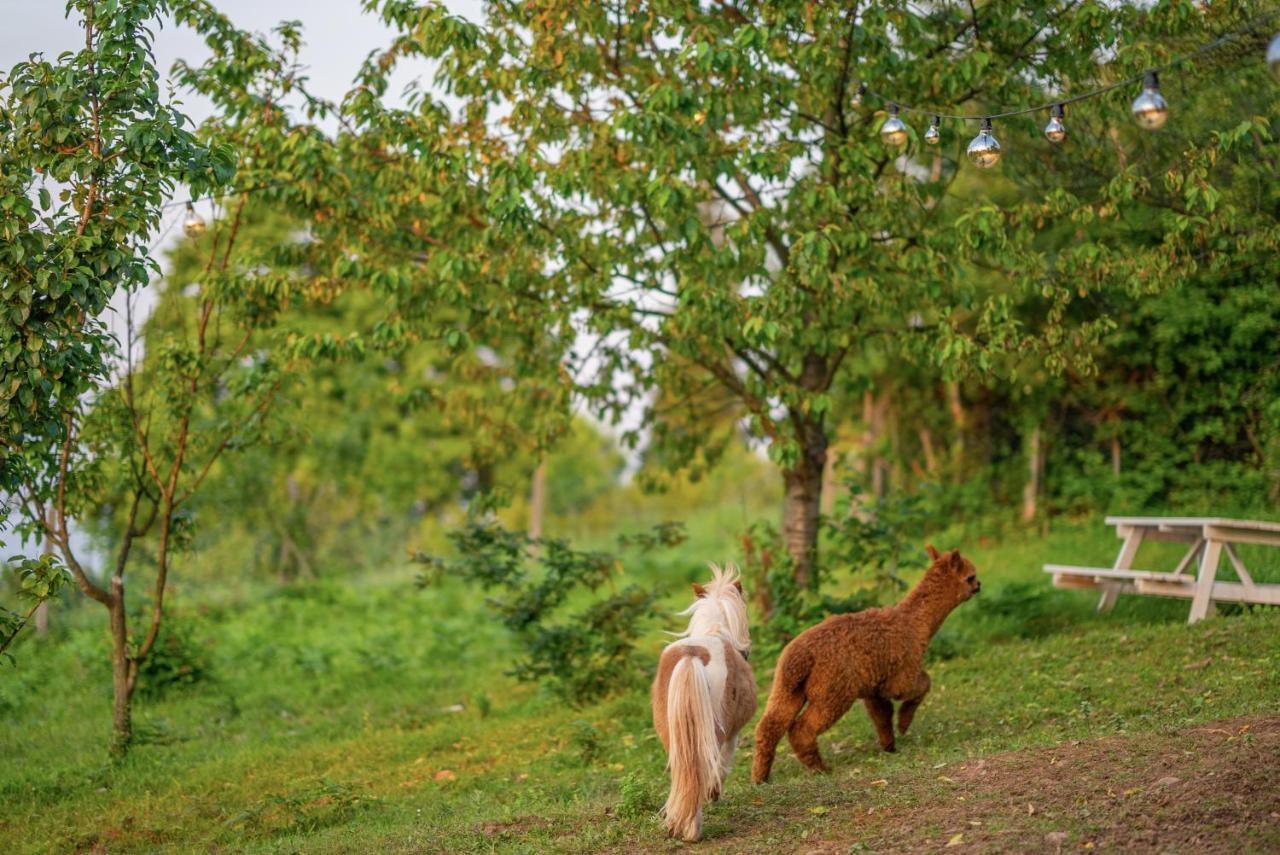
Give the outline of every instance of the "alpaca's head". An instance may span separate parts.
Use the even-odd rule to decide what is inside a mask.
[[[930,544],[926,548],[931,560],[931,564],[926,575],[936,587],[950,595],[954,603],[958,604],[967,600],[979,592],[981,587],[974,564],[969,560],[961,556],[957,548],[944,553],[940,553]]]

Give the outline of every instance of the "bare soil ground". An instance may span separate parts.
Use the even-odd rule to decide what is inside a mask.
[[[1118,736],[994,755],[935,769],[904,771],[899,780],[828,779],[842,791],[833,805],[796,806],[775,814],[767,808],[767,793],[749,792],[742,797],[762,814],[746,822],[709,822],[707,840],[696,849],[707,852],[788,852],[822,854],[854,852],[1079,852],[1084,851],[1222,853],[1280,852],[1280,714],[1224,720],[1172,733]]]

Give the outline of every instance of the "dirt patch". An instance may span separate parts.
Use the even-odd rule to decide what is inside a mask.
[[[885,852],[1069,852],[1096,851],[1228,853],[1280,851],[1280,716],[1253,716],[1216,722],[1174,733],[1120,736],[995,755],[934,770],[915,770],[891,788],[866,786],[866,795],[824,812],[826,821],[804,840],[764,845],[760,829],[744,829],[708,843],[707,851],[745,852],[782,851],[812,853]]]
[[[476,827],[477,831],[487,837],[496,837],[525,834],[534,830],[549,827],[550,823],[544,818],[531,816],[527,816],[506,822],[500,822],[494,821],[482,823]]]
[[[909,813],[891,811],[862,842],[879,851],[919,852],[939,849],[997,851],[1100,849],[1131,851],[1240,852],[1252,848],[1263,852],[1280,843],[1280,720],[1279,716],[1244,718],[1210,724],[1175,734],[1108,738],[994,756],[967,763],[937,777],[945,786]]]

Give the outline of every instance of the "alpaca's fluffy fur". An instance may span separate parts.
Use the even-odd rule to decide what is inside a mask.
[[[712,565],[714,579],[707,585],[693,584],[697,600],[681,614],[691,615],[687,630],[663,651],[651,692],[654,726],[667,754],[672,787],[662,815],[669,834],[693,842],[701,837],[703,803],[718,798],[731,765],[739,731],[753,717],[756,707],[756,682],[747,661],[750,647],[745,604],[736,569],[722,570]]]
[[[858,698],[863,699],[884,751],[894,751],[893,701],[902,701],[898,714],[898,729],[905,734],[931,683],[921,664],[929,641],[951,611],[980,590],[974,565],[955,550],[941,555],[929,545],[932,563],[921,582],[896,606],[834,616],[800,634],[786,646],[777,664],[771,694],[755,735],[753,778],[757,783],[768,780],[778,741],[785,731],[799,760],[812,770],[828,771],[817,747],[817,736],[831,727]]]

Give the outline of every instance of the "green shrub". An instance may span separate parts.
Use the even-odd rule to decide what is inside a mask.
[[[489,520],[471,522],[449,534],[456,556],[448,558],[418,554],[415,559],[429,568],[419,578],[419,587],[435,586],[442,578],[460,579],[493,594],[485,602],[516,637],[524,652],[509,672],[519,680],[541,682],[559,696],[575,704],[587,703],[609,694],[636,686],[647,674],[636,658],[636,646],[647,620],[653,616],[657,593],[631,584],[600,599],[591,597],[621,570],[619,560],[610,553],[575,550],[563,539],[534,539]],[[622,545],[651,549],[683,542],[682,530],[671,524],[662,524],[651,536],[631,536]],[[574,612],[568,604],[588,600],[586,607]]]
[[[214,676],[203,645],[195,638],[194,622],[180,613],[167,613],[151,653],[140,665],[137,691],[146,697],[154,699],[176,690],[185,689],[211,680]]]
[[[647,778],[636,771],[631,771],[623,778],[620,785],[620,799],[617,812],[619,816],[625,819],[640,819],[654,814],[658,809],[660,796]]]

